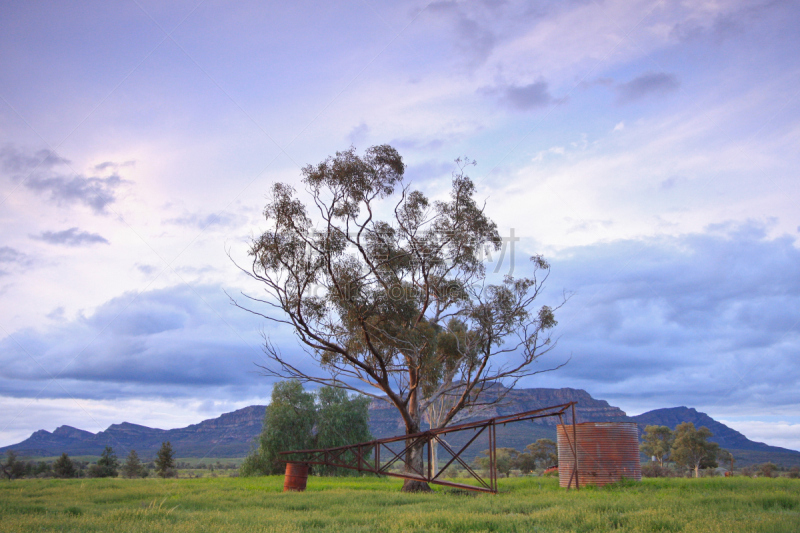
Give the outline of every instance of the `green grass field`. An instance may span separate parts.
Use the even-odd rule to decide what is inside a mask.
[[[430,494],[406,494],[399,492],[400,480],[367,478],[310,478],[306,493],[282,493],[282,475],[263,478],[143,479],[18,480],[0,483],[0,532],[64,531],[175,532],[257,531],[294,532],[316,531],[345,532],[451,532],[474,531],[511,532],[594,532],[617,531],[646,532],[736,532],[795,533],[800,531],[800,480],[759,478],[653,479],[610,487],[568,491],[557,487],[557,480],[532,477],[500,480],[500,495],[465,493],[443,490]]]

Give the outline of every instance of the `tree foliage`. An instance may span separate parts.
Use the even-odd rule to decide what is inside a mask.
[[[697,430],[692,422],[684,422],[675,427],[674,440],[671,449],[671,458],[677,464],[693,470],[695,477],[699,477],[700,468],[717,467],[716,456],[720,449],[719,444],[707,440],[714,435],[707,427],[703,426]]]
[[[503,474],[508,478],[512,469],[517,468],[517,461],[520,454],[516,449],[506,447],[496,448],[495,462],[496,460],[496,469],[498,473]],[[475,464],[480,468],[488,471],[490,464],[490,460],[489,456],[490,450],[485,450],[480,453],[484,456],[478,456],[475,460]]]
[[[127,478],[134,478],[147,477],[148,473],[147,470],[141,462],[136,450],[132,449],[126,458],[126,459],[121,468],[122,475]]]
[[[536,469],[536,462],[531,453],[527,452],[519,454],[516,459],[516,466],[522,473],[527,474],[533,473]]]
[[[317,420],[315,442],[315,448],[326,448],[342,446],[372,440],[372,436],[369,427],[369,416],[368,409],[370,401],[367,397],[360,395],[351,398],[344,389],[326,386],[320,388],[317,394]],[[327,466],[321,466],[318,471],[323,474],[334,475],[355,475],[355,471]],[[347,456],[341,459],[348,460]]]
[[[645,429],[640,446],[640,450],[649,457],[655,457],[661,467],[664,467],[664,461],[668,459],[674,438],[672,430],[666,426],[647,425]]]
[[[530,277],[515,278],[509,274],[496,284],[487,283],[484,253],[508,254],[496,226],[475,199],[475,186],[464,172],[467,161],[459,161],[447,200],[432,201],[403,182],[405,165],[394,147],[374,146],[359,157],[352,148],[302,170],[307,201],[301,200],[292,186],[276,183],[264,211],[269,229],[253,241],[249,252],[253,262],[248,273],[266,289],[264,297],[249,296],[252,305],[242,307],[274,322],[290,326],[309,356],[318,363],[319,372],[311,372],[294,357],[287,357],[267,339],[265,351],[275,364],[263,367],[268,374],[354,390],[358,381],[378,390],[373,395],[394,405],[403,419],[407,434],[418,432],[425,411],[447,393],[457,396],[438,422],[444,427],[460,412],[480,404],[483,389],[498,380],[512,386],[520,378],[547,370],[531,364],[553,346],[548,333],[556,324],[552,307],[533,308],[550,268],[541,256],[532,257]],[[408,449],[409,468],[422,469],[422,448],[418,445]],[[404,485],[409,491],[427,488],[411,482]]]
[[[733,472],[735,463],[735,458],[731,452],[724,449],[720,449],[717,454],[716,459],[720,466],[728,467],[729,472]]]
[[[539,439],[534,443],[527,445],[526,448],[531,455],[536,465],[541,469],[545,469],[554,466],[558,463],[558,453],[557,444],[550,439],[542,438],[544,439]]]
[[[162,443],[155,460],[156,471],[157,475],[163,478],[174,477],[176,473],[175,470],[175,466],[174,453],[170,441],[162,442]]]
[[[77,476],[77,471],[73,462],[69,457],[65,451],[53,464],[53,473],[55,477],[62,478],[71,478]]]
[[[0,470],[5,478],[9,480],[19,478],[25,475],[25,463],[19,460],[16,453],[12,450],[8,450],[6,453],[6,457],[5,461],[0,461]]]
[[[283,451],[333,447],[372,440],[369,429],[368,398],[362,396],[350,397],[345,390],[333,387],[321,387],[316,395],[305,391],[302,384],[296,380],[277,382],[273,388],[270,403],[266,409],[263,428],[259,438],[259,447],[244,460],[240,472],[243,476],[281,474],[286,464],[280,461],[279,453]],[[326,474],[350,474],[349,470],[320,466],[317,471]]]
[[[512,448],[496,448],[496,467],[498,472],[508,477],[512,469],[518,469],[525,474],[535,471],[537,467],[543,470],[556,465],[558,461],[557,446],[555,442],[549,439],[544,438],[526,446],[526,451],[522,453]],[[475,463],[479,468],[489,469],[489,449],[482,452],[483,457],[477,456]]]
[[[266,475],[279,474],[285,466],[279,459],[279,452],[284,451],[309,449],[314,447],[312,430],[316,421],[316,412],[313,394],[304,391],[301,383],[297,379],[275,383],[272,390],[270,403],[267,405],[258,448],[245,459],[240,471],[242,475]]]
[[[116,477],[118,473],[119,462],[115,453],[111,446],[106,446],[101,454],[100,458],[95,465],[92,465],[88,470],[89,477]]]
[[[760,464],[759,469],[761,477],[770,478],[777,477],[778,473],[778,466],[771,462]]]

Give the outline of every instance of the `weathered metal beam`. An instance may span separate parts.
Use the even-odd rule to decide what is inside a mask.
[[[577,451],[577,436],[574,430],[576,421],[575,414],[575,401],[564,404],[442,428],[432,429],[414,434],[378,439],[367,442],[324,449],[312,449],[281,452],[285,462],[325,465],[420,481],[468,490],[496,493],[498,488],[496,447],[497,443],[496,429],[497,425],[557,416],[563,422],[564,413],[570,409],[573,421],[573,438],[569,448],[575,455],[575,462],[570,478],[570,487],[573,476],[577,486],[578,474]],[[487,428],[489,441],[489,481],[485,480],[461,458],[462,454]],[[389,469],[396,463],[404,464],[407,469],[411,468],[405,457],[410,448],[420,444],[428,447],[427,455],[428,461],[426,472],[390,472]],[[456,461],[481,485],[478,486],[452,482],[439,479],[443,472]],[[456,452],[441,437],[442,435],[469,430],[477,430],[474,436]],[[439,442],[452,457],[442,469],[433,469],[431,442]],[[403,442],[405,447],[398,453],[391,449],[388,444]],[[390,459],[383,465],[381,459],[381,447],[390,452]],[[374,456],[374,463],[368,462],[367,458],[370,447]]]

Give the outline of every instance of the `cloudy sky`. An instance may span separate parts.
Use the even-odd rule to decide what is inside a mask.
[[[297,349],[290,336],[231,306],[225,292],[259,291],[228,259],[246,260],[247,243],[265,227],[261,213],[272,182],[298,183],[301,167],[341,150],[390,143],[404,156],[409,181],[434,198],[445,194],[456,157],[467,155],[479,163],[469,171],[501,232],[520,236],[517,273],[524,274],[524,254],[542,253],[553,262],[545,302],[569,290],[574,295],[558,316],[559,345],[540,365],[572,360],[563,369],[531,379],[523,386],[580,387],[634,415],[654,408],[686,405],[708,413],[757,440],[800,450],[800,209],[800,61],[800,5],[792,1],[725,1],[582,0],[567,2],[473,1],[234,2],[135,0],[109,3],[5,2],[0,12],[0,446],[20,441],[33,431],[67,424],[95,432],[123,420],[162,428],[179,427],[269,398],[270,381],[253,371],[263,361],[261,329],[280,341],[285,354]]]

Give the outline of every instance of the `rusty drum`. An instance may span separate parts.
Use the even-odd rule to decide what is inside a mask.
[[[289,491],[304,491],[306,488],[309,468],[307,464],[301,463],[292,463],[290,462],[286,464],[286,468],[284,486],[284,492]]]
[[[579,486],[593,485],[600,486],[624,479],[641,481],[640,453],[637,424],[622,422],[614,423],[587,422],[578,424],[573,431],[573,425],[557,425],[557,438],[560,487],[575,486],[574,473],[574,446],[577,439],[578,479]]]

